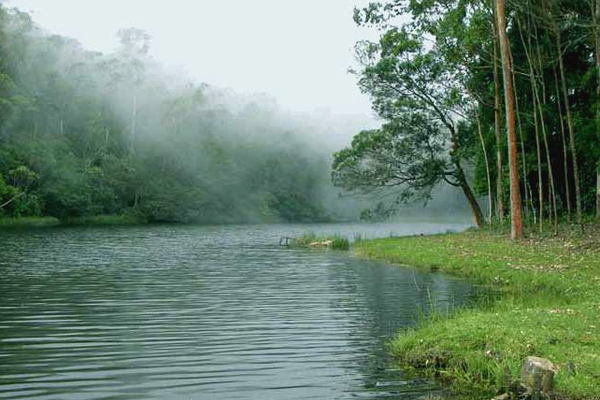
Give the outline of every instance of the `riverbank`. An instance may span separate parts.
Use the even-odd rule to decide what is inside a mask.
[[[98,216],[71,218],[62,220],[52,217],[32,217],[10,218],[0,218],[0,229],[5,228],[33,228],[44,227],[67,226],[71,226],[90,225],[94,226],[113,225],[138,225],[148,223],[144,220],[130,215],[102,215]]]
[[[23,217],[21,218],[0,218],[0,229],[5,228],[16,228],[39,227],[48,227],[61,225],[61,221],[56,218],[52,217]]]
[[[399,264],[441,271],[470,278],[474,282],[496,288],[500,294],[492,300],[447,316],[437,314],[422,322],[414,329],[402,333],[391,343],[391,350],[404,366],[445,381],[456,394],[474,398],[489,398],[504,391],[517,378],[524,359],[531,355],[548,358],[559,367],[555,382],[557,397],[574,399],[600,399],[600,245],[598,234],[582,235],[573,233],[559,238],[531,239],[515,245],[505,236],[487,232],[470,231],[462,234],[393,238],[363,241],[355,244],[354,250],[359,256]]]

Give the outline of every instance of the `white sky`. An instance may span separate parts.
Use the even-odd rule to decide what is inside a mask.
[[[316,111],[320,114],[347,115],[369,120],[371,115],[369,99],[358,90],[355,77],[346,73],[347,68],[354,65],[353,46],[357,40],[375,37],[373,31],[357,27],[352,20],[353,7],[365,5],[369,0],[172,0],[166,1],[144,0],[8,0],[8,4],[32,13],[35,21],[48,31],[77,39],[88,49],[109,52],[117,46],[116,33],[118,29],[133,27],[147,30],[153,38],[151,55],[167,67],[181,67],[197,81],[246,93],[263,92],[272,95],[285,108],[293,112],[307,112]]]

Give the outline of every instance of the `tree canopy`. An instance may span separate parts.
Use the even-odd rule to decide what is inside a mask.
[[[354,19],[360,25],[376,26],[382,34],[377,42],[364,41],[357,44],[357,57],[363,64],[358,72],[360,89],[371,96],[373,108],[384,121],[382,128],[358,134],[350,147],[337,153],[334,162],[334,183],[348,190],[371,191],[385,185],[396,188],[395,201],[423,200],[440,181],[461,187],[478,223],[485,222],[478,205],[488,195],[490,212],[487,219],[501,223],[505,217],[504,199],[508,198],[509,176],[518,178],[514,187],[523,197],[513,209],[513,215],[522,209],[526,220],[542,229],[547,221],[556,227],[561,218],[581,223],[583,214],[596,212],[596,179],[600,154],[600,27],[600,0],[538,0],[493,2],[488,0],[416,1],[395,0],[355,10]],[[425,158],[427,140],[437,147]],[[504,107],[504,95],[514,95],[513,102]],[[510,141],[514,140],[515,154],[507,155]],[[514,117],[514,134],[506,131],[511,125]],[[501,7],[504,15],[496,14],[496,6]],[[504,34],[507,46],[500,40]],[[507,57],[500,56],[505,49]]]

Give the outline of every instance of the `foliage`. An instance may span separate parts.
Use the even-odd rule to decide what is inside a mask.
[[[448,174],[448,161],[443,158],[444,141],[437,123],[420,112],[401,116],[378,130],[364,131],[355,136],[350,147],[334,154],[333,167],[333,183],[346,189],[369,193],[378,189],[383,191],[391,187],[397,187],[400,200],[416,198],[428,199],[433,188]]]
[[[322,192],[328,184],[327,167],[328,150],[313,148],[304,130],[290,130],[291,121],[279,122],[284,118],[266,102],[253,99],[248,100],[204,84],[196,85],[168,74],[148,56],[151,40],[146,32],[136,29],[120,30],[118,34],[121,45],[112,55],[87,51],[72,39],[43,33],[28,14],[0,5],[0,204],[13,200],[0,210],[4,216],[51,216],[66,221],[90,221],[101,215],[133,215],[138,219],[154,222],[197,222],[201,223],[328,220],[328,213],[321,204]]]
[[[505,133],[500,131],[500,143],[495,140],[495,98],[504,94],[494,90],[494,60],[499,58],[493,3],[481,0],[421,1],[394,0],[383,3],[371,3],[368,7],[355,10],[354,19],[357,24],[377,27],[382,34],[377,42],[362,41],[357,44],[357,56],[364,66],[358,71],[360,88],[372,98],[373,108],[384,121],[383,128],[358,134],[352,147],[336,154],[334,166],[334,182],[347,190],[365,192],[388,185],[400,191],[384,191],[396,201],[426,199],[431,186],[443,181],[466,187],[466,181],[479,196],[488,195],[497,199],[496,187],[506,199],[509,181],[497,182],[500,174],[495,167],[497,153],[507,160]],[[523,207],[530,219],[551,218],[554,211],[570,218],[576,202],[573,157],[576,154],[583,210],[592,213],[596,205],[595,182],[600,150],[599,117],[597,113],[599,76],[594,62],[598,51],[595,42],[599,30],[593,14],[595,0],[578,1],[564,0],[507,1],[507,29],[514,69],[519,151],[520,184],[524,199]],[[399,152],[395,147],[399,140],[411,136],[415,129],[403,122],[415,113],[431,121],[422,129],[440,147],[433,156],[445,168],[433,168],[409,179],[388,179],[397,171],[421,166],[422,160]],[[573,121],[575,154],[569,149],[571,140],[566,133],[569,120],[563,95],[559,60],[564,61],[568,102]],[[362,150],[361,143],[379,141],[378,146],[397,156],[374,160],[373,151]],[[421,153],[421,141],[405,142],[415,153]],[[396,124],[398,131],[391,135],[388,124]],[[507,180],[507,165],[502,164],[500,170]],[[461,171],[464,167],[471,179],[463,179]],[[380,144],[383,136],[387,138],[387,144]],[[464,189],[467,199],[472,204],[468,191]]]

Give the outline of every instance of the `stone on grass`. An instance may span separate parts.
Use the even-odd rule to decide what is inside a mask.
[[[531,356],[526,359],[521,369],[520,379],[522,384],[524,385],[533,396],[545,395],[549,395],[552,389],[554,376],[557,371],[556,367],[552,362],[547,359]]]

